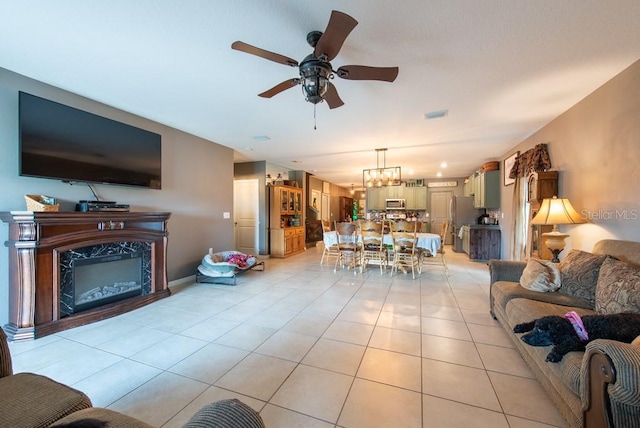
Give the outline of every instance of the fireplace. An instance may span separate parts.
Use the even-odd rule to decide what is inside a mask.
[[[67,251],[62,253],[60,259],[60,318],[89,309],[135,296],[145,295],[150,292],[151,286],[150,255],[151,255],[150,242],[118,242],[92,246]]]
[[[155,212],[43,212],[18,211],[14,212],[0,212],[0,220],[9,224],[8,239],[5,244],[9,250],[9,305],[8,322],[3,328],[10,340],[29,340],[131,311],[170,295],[166,267],[168,234],[166,225],[171,213]],[[101,282],[95,282],[95,278],[103,278]]]

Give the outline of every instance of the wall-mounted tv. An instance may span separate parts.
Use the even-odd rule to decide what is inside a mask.
[[[65,181],[138,186],[156,189],[161,189],[161,135],[23,92],[19,92],[19,124],[20,158],[19,175],[55,179]]]

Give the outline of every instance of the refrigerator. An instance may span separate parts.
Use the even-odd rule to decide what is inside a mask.
[[[455,196],[451,199],[450,206],[450,219],[449,217],[450,225],[449,229],[453,236],[453,250],[456,252],[463,252],[463,245],[462,240],[460,237],[460,228],[465,225],[476,224],[481,211],[473,206],[473,197],[463,196]]]

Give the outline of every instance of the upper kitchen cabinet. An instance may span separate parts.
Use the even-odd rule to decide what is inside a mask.
[[[493,171],[479,172],[474,175],[472,182],[474,201],[474,207],[477,208],[500,209],[500,183],[501,175],[499,170],[495,170]]]
[[[386,199],[405,199],[407,210],[427,210],[427,187],[423,186],[415,187],[407,187],[403,185],[401,186],[388,186],[377,188],[367,188],[366,193],[366,207],[368,211],[384,211],[386,208]]]
[[[469,177],[468,177],[464,180],[463,191],[463,196],[473,196],[474,192],[474,181],[475,176],[473,175]]]
[[[386,187],[387,191],[387,195],[385,199],[388,198],[392,199],[396,198],[401,199],[406,198],[405,195],[405,187],[404,185],[401,185],[397,186],[390,186]]]
[[[387,197],[387,190],[386,186],[381,188],[368,188],[366,191],[366,207],[368,211],[381,211],[385,210],[385,201]]]
[[[419,187],[404,187],[404,197],[406,200],[406,210],[427,210],[427,187],[421,186]]]

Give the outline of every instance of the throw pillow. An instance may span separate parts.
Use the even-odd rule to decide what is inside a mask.
[[[596,289],[595,309],[597,313],[604,314],[609,314],[625,312],[629,312],[640,313],[640,268],[631,265],[618,260],[612,257],[607,257],[600,269],[598,283]]]
[[[529,259],[520,279],[520,285],[525,288],[533,291],[542,292],[553,292],[559,289],[561,285],[560,273],[556,265],[550,261],[538,259]]]
[[[559,291],[565,294],[583,299],[590,303],[591,308],[595,306],[595,293],[600,267],[607,256],[605,255],[598,255],[575,249],[571,249],[559,264],[559,268],[561,275],[561,286]]]

